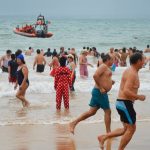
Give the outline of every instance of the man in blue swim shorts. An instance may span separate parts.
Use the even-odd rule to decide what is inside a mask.
[[[145,96],[144,95],[140,95],[138,94],[138,90],[140,83],[139,79],[138,72],[143,66],[144,62],[144,58],[142,54],[138,52],[138,53],[133,54],[130,58],[130,62],[131,66],[125,70],[122,76],[119,92],[117,101],[116,102],[116,108],[120,117],[120,119],[123,124],[123,128],[116,129],[115,131],[105,134],[107,135],[102,135],[98,137],[99,142],[102,147],[103,147],[105,141],[110,138],[120,136],[122,136],[118,150],[124,150],[125,148],[132,138],[133,134],[135,133],[136,127],[136,113],[133,106],[134,102],[134,101],[138,100],[143,101],[145,100]]]
[[[92,97],[89,105],[90,107],[90,109],[86,112],[84,113],[76,119],[69,124],[70,128],[70,132],[74,134],[74,130],[76,126],[79,122],[88,118],[96,114],[97,110],[99,110],[101,107],[104,111],[105,115],[104,114],[106,130],[107,133],[111,131],[110,127],[111,121],[111,113],[108,96],[107,93],[108,92],[111,90],[112,86],[114,83],[115,82],[111,80],[112,74],[110,67],[112,66],[113,60],[110,56],[111,55],[107,54],[102,57],[103,62],[97,69],[93,77],[95,81],[95,85],[92,91]]]

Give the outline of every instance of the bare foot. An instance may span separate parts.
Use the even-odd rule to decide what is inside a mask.
[[[27,101],[23,102],[25,103],[24,107],[29,107],[30,105],[31,104]]]
[[[98,136],[98,139],[100,146],[101,149],[104,150],[104,146],[105,138],[104,140],[105,135],[100,135],[102,136]]]
[[[69,129],[72,134],[74,134],[74,130],[76,125],[72,122],[70,123],[69,124]]]

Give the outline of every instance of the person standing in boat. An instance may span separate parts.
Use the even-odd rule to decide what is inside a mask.
[[[1,68],[3,72],[8,72],[8,63],[11,59],[11,52],[12,54],[11,50],[7,50],[6,53],[6,55],[2,56],[0,60],[0,68]]]

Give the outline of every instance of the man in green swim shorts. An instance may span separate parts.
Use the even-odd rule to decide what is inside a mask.
[[[103,62],[97,69],[93,77],[95,81],[95,85],[92,91],[92,97],[89,105],[90,107],[90,109],[86,112],[84,113],[76,119],[69,124],[70,130],[70,132],[74,134],[74,130],[76,126],[79,122],[88,118],[96,114],[97,110],[98,110],[101,108],[103,109],[105,114],[104,117],[105,121],[106,131],[108,133],[112,130],[110,129],[111,119],[111,113],[108,96],[107,93],[108,92],[110,91],[114,82],[111,78],[112,77],[112,73],[110,67],[112,66],[113,62],[113,61],[112,57],[108,54],[107,54],[102,57]]]

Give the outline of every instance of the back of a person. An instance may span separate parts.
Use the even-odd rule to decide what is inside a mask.
[[[58,67],[56,71],[56,75],[58,78],[58,83],[63,83],[66,84],[64,85],[69,84],[69,76],[71,75],[71,71],[68,69],[70,68],[64,67]],[[70,72],[70,74],[68,73]]]
[[[10,62],[9,60],[9,64],[11,68],[11,72],[10,72],[13,77],[16,77],[16,74],[18,66],[17,62],[15,60],[11,60]]]
[[[37,64],[43,64],[44,62],[44,56],[42,54],[38,54],[37,57]]]

